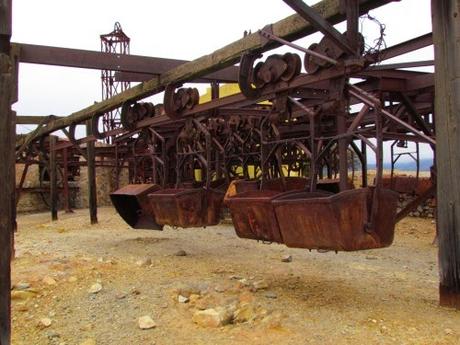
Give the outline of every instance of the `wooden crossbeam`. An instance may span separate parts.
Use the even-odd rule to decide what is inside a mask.
[[[69,67],[104,70],[111,70],[124,72],[145,73],[153,75],[159,75],[190,61],[173,59],[122,54],[117,54],[86,50],[46,46],[21,43],[12,43],[13,48],[19,51],[19,62],[24,63],[42,64]],[[214,80],[225,82],[235,82],[238,78],[238,67],[231,66],[227,68],[203,77],[201,81],[207,80],[208,82]]]

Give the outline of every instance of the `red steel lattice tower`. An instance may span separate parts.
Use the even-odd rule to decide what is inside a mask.
[[[101,52],[117,54],[130,54],[130,39],[123,31],[119,22],[116,22],[113,31],[107,34],[100,35],[101,43]],[[115,70],[101,70],[102,92],[102,101],[122,92],[130,87],[130,82],[122,81],[115,81]],[[120,127],[120,110],[119,108],[106,113],[103,117],[103,128],[104,132]],[[111,137],[107,137],[106,141],[111,142]]]

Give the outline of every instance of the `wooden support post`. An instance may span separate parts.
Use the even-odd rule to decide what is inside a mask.
[[[63,188],[64,208],[66,213],[73,213],[73,212],[70,206],[70,196],[68,180],[69,176],[68,175],[68,148],[64,148],[62,151],[63,159]]]
[[[361,140],[361,151],[363,156],[362,169],[362,187],[364,188],[368,186],[367,167],[367,146],[365,142],[366,141]]]
[[[15,136],[12,131],[12,123],[15,123],[15,114],[11,111],[12,89],[12,68],[9,56],[10,52],[10,43],[12,23],[12,5],[11,0],[1,0],[0,3],[0,163],[0,184],[1,188],[0,199],[0,314],[0,345],[10,345],[11,337],[11,264],[13,241],[13,233],[15,221],[15,187],[15,174],[13,174],[14,164],[14,160]]]
[[[348,142],[346,137],[341,139],[338,139],[339,169],[340,180],[339,184],[340,186],[340,190],[343,191],[348,189],[348,165],[347,146]],[[346,129],[346,123],[345,110],[338,112],[337,119],[337,132],[340,134],[345,133]],[[342,102],[339,103],[343,104]]]
[[[52,134],[49,138],[49,147],[50,153],[49,166],[50,188],[50,197],[51,215],[52,221],[58,220],[58,192],[57,187],[58,189],[57,182],[57,153],[56,149],[57,137]]]
[[[10,344],[10,335],[11,331],[10,318],[10,298],[11,272],[10,265],[12,249],[12,236],[14,225],[14,213],[11,200],[15,191],[13,188],[14,175],[12,175],[12,171],[14,144],[11,134],[11,125],[12,115],[10,103],[11,75],[3,70],[0,73],[0,162],[0,181],[2,190],[0,194],[0,295],[0,345],[6,345]],[[6,55],[0,54],[0,65],[7,59]]]
[[[433,36],[435,50],[435,90],[436,94],[435,101],[437,143],[436,147],[437,179],[437,215],[439,243],[440,305],[460,309],[460,159],[460,137],[458,130],[460,122],[460,18],[458,10],[460,5],[460,0],[431,0],[432,10]]]
[[[346,34],[348,42],[357,55],[360,55],[359,48],[358,40],[359,30],[359,0],[345,0],[346,7],[347,25],[347,30]]]
[[[98,220],[97,219],[97,200],[96,181],[95,158],[95,141],[91,141],[87,143],[87,162],[88,184],[88,194],[89,204],[90,218],[91,224],[97,224]],[[91,135],[91,122],[87,121],[86,125],[87,131],[87,135]]]
[[[334,94],[336,101],[337,106],[336,129],[338,135],[346,133],[347,129],[347,122],[346,117],[347,113],[346,104],[344,100],[344,92],[343,94],[345,80],[342,78],[338,78],[340,79],[331,80],[330,85],[330,92]],[[339,181],[340,191],[343,191],[349,189],[348,176],[348,158],[347,151],[349,140],[345,137],[344,137],[337,140],[338,144],[338,152],[339,158],[338,163],[339,167],[338,171],[340,180]]]

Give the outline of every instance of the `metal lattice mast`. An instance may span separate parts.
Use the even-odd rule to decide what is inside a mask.
[[[100,35],[101,43],[101,51],[106,53],[121,54],[130,54],[130,39],[123,31],[119,22],[116,22],[113,31],[107,34]],[[102,94],[102,100],[110,99],[113,96],[122,92],[130,87],[130,82],[124,81],[115,81],[115,70],[101,70]],[[108,131],[116,128],[120,126],[120,110],[119,108],[106,113],[103,117],[103,130]],[[106,141],[110,142],[111,137],[107,137]]]

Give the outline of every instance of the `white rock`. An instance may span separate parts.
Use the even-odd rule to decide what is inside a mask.
[[[55,279],[49,276],[45,276],[47,277],[44,277],[42,281],[46,284],[49,285],[56,285],[57,283]]]
[[[288,263],[292,262],[292,256],[290,255],[286,255],[280,260],[283,262]]]
[[[144,267],[148,266],[152,264],[152,262],[151,258],[144,258],[140,259],[136,261],[136,265],[140,267]]]
[[[46,328],[50,326],[51,326],[52,322],[52,320],[48,318],[43,318],[39,320],[39,326],[42,328]]]
[[[140,329],[151,329],[156,327],[157,326],[153,319],[150,316],[146,315],[147,316],[143,316],[138,319],[138,325]]]
[[[246,279],[244,278],[239,280],[238,281],[239,285],[244,286],[250,286],[250,282]]]
[[[181,295],[178,295],[178,302],[181,303],[187,303],[189,302],[189,298],[186,297]]]
[[[193,322],[203,327],[219,327],[228,324],[232,321],[233,315],[228,309],[220,307],[215,308],[211,308],[209,309],[196,311],[192,318]]]
[[[94,294],[99,293],[102,289],[103,288],[101,283],[96,283],[92,285],[88,291],[88,293]]]
[[[256,291],[266,289],[269,287],[266,281],[262,280],[257,281],[253,282],[252,286]]]
[[[88,339],[84,340],[84,341],[79,344],[81,345],[97,345],[96,340],[94,339]]]
[[[24,282],[20,282],[14,286],[15,290],[26,290],[30,288],[30,283]]]
[[[448,328],[447,327],[444,331],[446,335],[453,335],[454,333],[454,331],[452,329]]]

